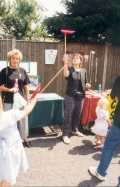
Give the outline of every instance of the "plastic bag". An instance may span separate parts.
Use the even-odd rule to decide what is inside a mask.
[[[24,96],[19,95],[21,94],[17,92],[17,93],[14,94],[14,99],[13,108],[15,109],[19,109],[24,107],[27,103],[27,101],[22,97]]]

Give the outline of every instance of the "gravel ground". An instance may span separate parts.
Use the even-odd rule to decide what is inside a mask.
[[[93,148],[94,136],[88,135],[81,137],[71,137],[71,142],[69,145],[65,145],[61,140],[61,131],[57,136],[46,137],[40,136],[38,135],[31,137],[32,144],[32,148],[25,148],[26,153],[29,161],[29,171],[25,174],[21,173],[17,179],[17,183],[16,186],[43,186],[72,186],[89,187],[100,186],[98,187],[112,186],[116,187],[118,178],[120,174],[120,147],[117,151],[114,156],[111,164],[108,170],[108,174],[109,173],[105,182],[100,182],[93,177],[90,176],[88,172],[88,167],[92,165],[97,166],[99,162],[101,151],[97,151]]]

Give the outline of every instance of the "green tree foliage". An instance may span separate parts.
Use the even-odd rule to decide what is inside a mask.
[[[5,2],[5,0],[0,0],[0,11],[1,13],[3,9],[3,13],[6,9],[7,13],[7,14],[5,13],[1,15],[2,21],[2,23],[6,29],[6,32],[9,36],[14,37],[17,39],[34,39],[34,36],[37,36],[39,39],[42,35],[43,37],[43,31],[44,30],[40,29],[44,27],[41,24],[41,22],[40,11],[36,1],[34,0],[14,0],[10,2],[13,2],[9,4],[9,9],[7,8],[9,0],[6,7],[5,3],[2,3],[3,1]],[[33,23],[35,26],[35,28],[32,28]],[[38,24],[38,28],[37,26]]]
[[[3,34],[4,36],[7,29],[5,25],[3,23],[3,18],[8,14],[10,6],[8,5],[10,4],[5,1],[7,0],[0,0],[0,37],[3,37]]]
[[[50,18],[47,18],[44,22],[44,23],[47,27],[49,33],[55,37],[60,39],[64,36],[60,33],[60,28],[66,28],[76,30],[76,34],[74,36],[70,37],[69,38],[75,41],[90,42],[109,42],[117,44],[120,44],[119,34],[120,32],[120,0],[63,0],[64,3],[67,11],[66,15],[62,13]]]
[[[5,0],[0,0],[0,21],[2,18],[2,16],[6,14],[7,10],[7,6],[5,2]]]
[[[11,34],[17,38],[18,39],[20,39],[26,36],[27,36],[27,32],[29,32],[31,28],[31,23],[32,21],[37,19],[35,7],[35,2],[31,0],[16,0],[12,6],[12,11],[4,17],[4,26],[5,24],[9,32],[9,34]]]

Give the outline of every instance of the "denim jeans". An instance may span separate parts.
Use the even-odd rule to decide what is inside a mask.
[[[118,183],[117,187],[120,187],[120,177],[118,177]]]
[[[120,145],[120,128],[117,127],[113,124],[107,135],[106,139],[102,153],[101,158],[99,165],[97,169],[97,171],[100,175],[104,176],[108,173],[106,172],[112,159],[113,154],[118,145],[119,143]]]

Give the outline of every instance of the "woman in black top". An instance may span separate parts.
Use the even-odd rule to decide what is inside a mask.
[[[8,110],[12,108],[13,108],[14,98],[14,93],[19,92],[28,102],[29,96],[29,89],[28,84],[30,83],[29,78],[25,70],[24,69],[19,67],[19,65],[22,59],[22,54],[18,49],[14,49],[8,52],[8,56],[9,66],[3,69],[2,70],[0,73],[0,82],[2,95],[2,99],[4,104],[4,110]],[[19,123],[24,123],[24,125],[18,125],[19,131],[20,129],[20,134],[23,140],[24,145],[29,146],[29,144],[27,140],[28,132],[28,120],[29,119],[25,118]],[[14,85],[17,84],[17,86]]]
[[[72,57],[69,53],[69,56],[67,53],[64,57],[64,77],[65,77],[67,82],[65,98],[64,102],[65,106],[64,111],[64,117],[63,136],[63,142],[67,144],[71,143],[70,142],[70,135],[73,134],[71,135],[83,136],[83,134],[79,132],[80,119],[82,102],[85,95],[85,86],[87,81],[86,74],[86,70],[83,68],[81,68],[82,64],[83,64],[84,58],[82,54],[76,53],[74,54],[73,55],[73,59]],[[70,61],[72,61],[71,65],[70,66]]]

